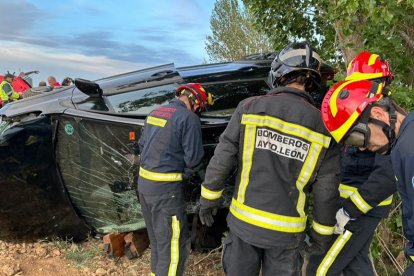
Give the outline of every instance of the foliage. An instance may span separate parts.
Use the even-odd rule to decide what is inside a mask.
[[[220,62],[236,60],[248,55],[262,53],[270,52],[272,48],[269,39],[263,33],[256,30],[252,24],[253,20],[252,15],[241,6],[237,0],[217,0],[210,20],[212,35],[207,37],[206,46],[206,50],[209,56],[211,62]]]
[[[401,211],[400,207],[401,203],[400,198],[396,195],[388,218],[382,220],[374,236],[370,251],[373,258],[374,264],[378,275],[400,275],[400,274],[408,264],[403,252],[404,248],[406,244],[406,240],[403,235]]]
[[[344,57],[342,68],[360,51],[364,49],[380,53],[389,60],[394,70],[405,84],[413,84],[413,70],[414,58],[412,54],[414,50],[414,18],[410,15],[414,14],[414,1],[394,1],[372,0],[363,1],[355,0],[294,0],[290,1],[274,0],[255,1],[251,0],[243,0],[243,2],[254,15],[254,24],[269,36],[275,49],[279,50],[288,43],[297,40],[307,40],[319,50],[325,59],[334,62],[341,61],[340,56]]]
[[[86,242],[83,244],[77,244],[70,240],[63,240],[59,238],[52,238],[51,240],[55,246],[64,252],[65,258],[73,263],[77,267],[81,267],[88,266],[92,264],[93,258],[101,254],[102,254],[101,244],[98,245],[90,244]]]
[[[402,83],[401,81],[394,81],[390,87],[391,92],[392,90],[392,95],[396,102],[407,111],[414,111],[414,99],[413,92],[414,92],[412,87]]]
[[[87,265],[91,262],[93,258],[101,253],[102,249],[98,247],[94,247],[86,248],[80,245],[75,244],[73,243],[70,248],[66,251],[65,255],[66,259],[70,260],[71,261],[78,267]]]

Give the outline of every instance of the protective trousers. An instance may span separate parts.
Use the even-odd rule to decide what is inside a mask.
[[[309,260],[309,264],[306,270],[306,275],[337,275],[352,276],[356,275],[367,276],[374,275],[373,265],[369,256],[369,250],[375,230],[382,218],[373,217],[364,215],[354,221],[349,222],[344,233],[340,235],[334,240],[332,245],[325,256],[312,256]]]
[[[299,243],[288,248],[280,248],[276,247],[268,248],[260,248],[245,242],[235,235],[230,231],[224,243],[224,246],[222,256],[222,262],[224,271],[227,276],[252,276],[259,275],[260,271],[262,272],[261,276],[273,276],[277,275],[290,276],[300,276],[301,274],[302,258],[299,252]]]
[[[185,262],[187,255],[187,241],[189,237],[184,195],[182,190],[156,195],[144,195],[139,192],[139,198],[150,241],[151,249],[151,267],[152,275],[161,276],[167,276],[183,275],[185,266]]]

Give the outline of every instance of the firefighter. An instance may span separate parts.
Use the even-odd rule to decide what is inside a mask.
[[[355,81],[346,81],[328,91],[322,103],[322,118],[327,128],[337,142],[341,142],[384,155],[391,154],[391,161],[397,183],[397,187],[402,200],[402,213],[403,229],[408,242],[404,252],[409,260],[414,260],[414,210],[413,206],[414,190],[414,170],[412,165],[414,158],[413,142],[414,132],[414,113],[406,114],[404,110],[394,103],[387,88],[383,84],[365,80]],[[345,241],[353,236],[352,229],[348,230],[345,225],[345,231],[342,235]],[[414,267],[412,264],[406,271],[404,275],[414,275]],[[341,224],[347,225],[345,221]]]
[[[338,275],[342,273],[346,275],[375,275],[369,253],[370,246],[376,229],[382,218],[387,218],[391,207],[392,197],[396,190],[396,185],[392,168],[390,157],[376,154],[368,151],[362,151],[355,147],[345,145],[341,163],[342,179],[339,189],[342,198],[341,207],[336,215],[338,219],[336,233],[339,234],[328,253],[319,261],[310,262],[307,271],[307,275]],[[346,80],[355,81],[369,79],[387,86],[393,80],[393,76],[389,69],[388,62],[376,54],[372,54],[366,50],[359,54],[349,63]],[[352,232],[352,236],[348,237],[344,234],[344,223],[346,229]],[[342,90],[341,83],[332,89]]]
[[[7,72],[4,76],[4,80],[1,82],[0,87],[0,96],[2,100],[2,104],[3,106],[12,101],[14,101],[22,98],[21,94],[15,92],[12,86],[13,78],[14,80],[14,75]]]
[[[223,268],[226,275],[259,275],[260,269],[263,276],[272,275],[300,275],[303,261],[299,251],[303,248],[307,222],[309,194],[313,192],[313,222],[311,232],[312,245],[308,252],[324,252],[332,239],[339,198],[338,188],[340,177],[340,154],[338,146],[332,139],[323,125],[319,111],[315,106],[308,91],[320,85],[320,57],[306,41],[289,45],[279,53],[272,63],[269,75],[269,81],[274,88],[267,95],[248,98],[240,102],[227,127],[220,138],[214,154],[208,165],[205,179],[202,185],[199,216],[201,223],[212,226],[214,212],[219,204],[225,180],[237,166],[236,183],[227,219],[229,231],[223,246]]]
[[[187,255],[186,245],[189,235],[182,182],[185,177],[197,173],[202,177],[204,168],[202,162],[203,154],[201,126],[198,114],[205,109],[206,105],[213,103],[212,95],[206,92],[199,83],[188,83],[177,88],[176,93],[177,98],[172,100],[169,104],[157,108],[147,116],[144,129],[139,143],[141,158],[138,183],[139,198],[151,245],[151,275],[183,275],[184,268]]]

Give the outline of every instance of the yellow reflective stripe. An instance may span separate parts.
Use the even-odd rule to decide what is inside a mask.
[[[414,256],[409,256],[412,261],[414,261]]]
[[[257,209],[250,207],[238,202],[233,198],[230,208],[230,212],[237,218],[249,224],[259,227],[271,230],[283,232],[294,233],[299,233],[304,231],[306,227],[306,223],[307,217],[293,217],[275,214]]]
[[[144,169],[145,168],[140,167],[139,174],[141,176],[144,178],[155,181],[172,182],[178,181],[182,181],[182,174],[180,173],[158,173],[149,171]]]
[[[351,200],[355,205],[361,212],[366,213],[373,208],[365,201],[359,193],[360,192],[356,191],[350,196]]]
[[[370,59],[369,57],[368,65],[371,66],[375,63],[376,59],[380,56],[376,54],[371,54]]]
[[[206,188],[202,185],[201,188],[201,196],[206,199],[211,200],[219,199],[221,196],[223,192],[223,190],[217,191],[210,190]]]
[[[155,273],[151,272],[150,275],[151,276],[155,276]]]
[[[343,184],[340,184],[338,189],[342,198],[348,198],[359,189],[355,187]],[[393,194],[386,199],[377,205],[378,206],[384,206],[389,205],[391,204],[393,199]]]
[[[356,81],[372,79],[383,77],[382,73],[367,73],[355,72],[345,78],[346,81]]]
[[[250,173],[252,165],[252,158],[254,150],[255,141],[256,135],[255,137],[256,128],[255,126],[247,125],[245,128],[244,142],[243,147],[242,166],[241,177],[239,186],[238,191],[238,196],[237,200],[243,204],[245,198],[245,194],[249,181]]]
[[[179,248],[180,228],[180,222],[178,221],[176,216],[172,216],[172,227],[171,248],[171,254],[170,259],[171,257],[170,264],[168,274],[168,276],[175,276],[177,272],[177,270],[179,259]]]
[[[357,192],[357,188],[355,187],[343,184],[340,184],[338,189],[342,198],[349,198],[356,190]]]
[[[384,206],[392,204],[393,199],[393,195],[392,195],[377,205],[380,206]]]
[[[321,145],[312,142],[310,149],[300,173],[298,177],[296,182],[296,186],[299,192],[298,200],[296,208],[300,216],[302,217],[306,216],[305,208],[306,198],[306,194],[302,191],[308,182],[315,168],[319,156],[322,149]]]
[[[332,235],[334,232],[335,226],[328,226],[320,224],[315,221],[313,221],[312,226],[313,229],[318,233],[322,235]]]
[[[346,229],[345,233],[340,235],[336,240],[330,249],[325,256],[318,268],[316,274],[318,276],[322,276],[326,275],[329,269],[336,258],[351,237],[352,233]]]
[[[158,118],[152,116],[148,116],[146,122],[149,124],[161,127],[165,127],[165,126],[167,122],[167,120]]]
[[[280,119],[265,115],[243,114],[241,123],[246,125],[250,125],[261,126],[272,128],[280,131],[284,133],[290,134],[304,139],[305,140],[313,143],[317,143],[323,145],[323,147],[328,148],[331,138],[320,133],[313,131],[308,128],[295,124],[284,121]]]
[[[303,190],[310,178],[314,170],[320,153],[323,147],[328,147],[331,138],[310,130],[310,129],[275,118],[268,116],[248,114],[243,114],[242,123],[246,125],[243,149],[243,161],[241,177],[238,193],[237,201],[243,204],[244,200],[245,194],[249,181],[249,176],[251,168],[253,151],[255,143],[255,135],[256,127],[252,126],[263,126],[280,131],[281,132],[303,138],[311,143],[310,149],[300,173],[297,179],[296,184],[299,193],[297,205],[296,207],[299,214],[302,217],[306,215],[304,210],[306,201],[306,196]]]

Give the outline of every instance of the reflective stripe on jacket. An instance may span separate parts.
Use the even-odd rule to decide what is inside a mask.
[[[201,125],[198,116],[194,113],[188,110],[183,102],[177,99],[173,99],[168,105],[162,106],[154,110],[147,116],[144,128],[139,143],[141,154],[141,159],[138,184],[139,192],[145,194],[156,194],[168,192],[180,188],[180,183],[182,180],[182,174],[185,168],[191,169],[197,166],[202,160],[204,153],[202,145]]]
[[[296,234],[303,234],[306,227],[308,208],[308,196],[311,189],[314,196],[313,215],[314,221],[311,234],[314,241],[326,244],[330,241],[335,225],[335,214],[338,209],[339,194],[338,190],[340,170],[339,162],[340,154],[338,145],[332,141],[321,120],[320,112],[311,104],[312,100],[306,92],[291,88],[277,88],[265,96],[249,98],[239,104],[220,140],[214,155],[207,168],[206,177],[202,187],[201,204],[206,206],[211,205],[220,198],[225,180],[234,168],[238,167],[236,183],[228,219],[230,230],[243,240],[257,246],[266,247],[288,244],[297,239]]]
[[[396,190],[396,186],[390,156],[384,156],[369,152],[363,152],[353,147],[345,147],[342,160],[342,182],[339,188],[341,196],[344,200],[342,204],[347,213],[353,218],[357,218],[364,214],[376,217],[387,217],[390,210],[393,195]]]

